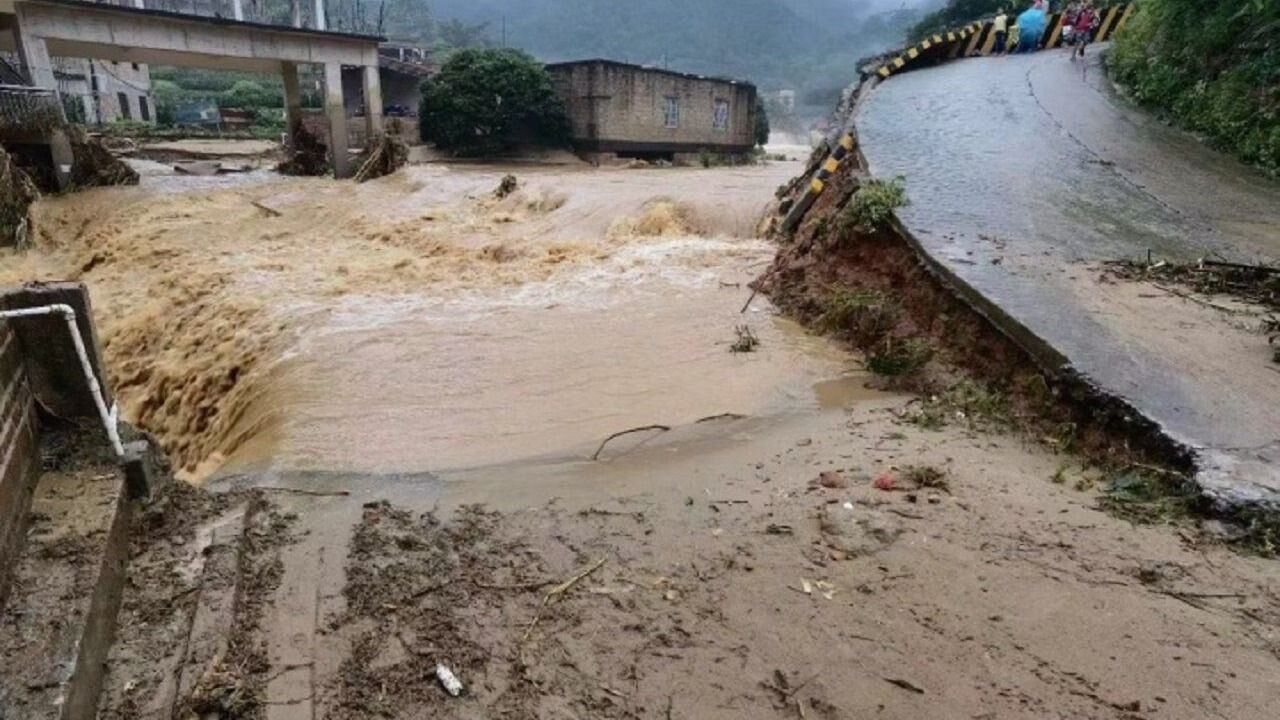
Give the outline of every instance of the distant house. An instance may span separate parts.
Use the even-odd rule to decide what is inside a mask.
[[[614,156],[672,160],[704,152],[742,154],[753,150],[756,94],[753,84],[599,59],[549,64],[547,68],[568,112],[575,150],[587,156]]]

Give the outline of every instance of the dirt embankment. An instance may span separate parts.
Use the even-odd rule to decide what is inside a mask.
[[[969,304],[948,278],[919,253],[894,219],[873,226],[859,220],[853,208],[855,195],[869,182],[854,155],[847,159],[793,234],[778,237],[780,252],[758,285],[782,310],[817,330],[841,336],[868,354],[870,367],[883,375],[887,384],[922,394],[917,419],[926,424],[992,422],[1024,431],[1056,452],[1077,454],[1108,475],[1109,500],[1123,515],[1161,521],[1175,515],[1217,513],[1192,480],[1194,455],[1121,400],[1103,393],[1066,368],[1045,368],[1043,352],[1029,350],[980,310]],[[1273,553],[1280,538],[1280,521],[1252,511],[1231,512],[1242,528],[1240,541],[1252,549]]]

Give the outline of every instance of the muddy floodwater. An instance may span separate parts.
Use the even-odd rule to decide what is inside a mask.
[[[43,201],[37,207],[37,248],[0,256],[0,279],[75,278],[90,284],[113,379],[126,416],[158,434],[188,479],[228,473],[319,469],[379,473],[464,469],[528,459],[587,457],[611,433],[642,425],[687,426],[724,414],[776,419],[843,405],[866,393],[854,359],[776,315],[763,297],[740,315],[750,281],[765,268],[775,249],[757,236],[757,225],[776,187],[797,174],[797,161],[738,168],[593,168],[585,165],[417,166],[368,184],[274,177],[264,171],[212,179],[175,176],[148,166],[141,187],[105,189]],[[730,352],[741,325],[761,341],[753,353]],[[500,199],[493,192],[506,173],[518,177],[517,192]]]

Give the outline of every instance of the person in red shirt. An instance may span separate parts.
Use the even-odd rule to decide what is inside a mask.
[[[1098,25],[1099,17],[1090,0],[1086,0],[1076,17],[1072,35],[1077,47],[1072,52],[1072,60],[1077,56],[1084,57],[1085,49]]]

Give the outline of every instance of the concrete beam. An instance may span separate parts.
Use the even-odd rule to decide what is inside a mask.
[[[329,146],[336,178],[345,178],[351,175],[351,162],[348,152],[348,139],[346,110],[344,102],[342,83],[342,66],[338,63],[326,63],[324,68],[325,84],[325,106],[330,128],[330,141]]]
[[[379,69],[377,65],[363,67],[363,90],[365,105],[367,144],[371,148],[383,132],[383,123],[382,110],[383,104],[381,91]]]
[[[339,33],[323,33],[280,26],[268,26],[114,6],[52,0],[20,0],[14,4],[22,34],[44,40],[48,52],[56,56],[97,58],[133,62],[275,72],[283,61],[299,63],[335,63],[358,66],[377,64],[377,38]]]

